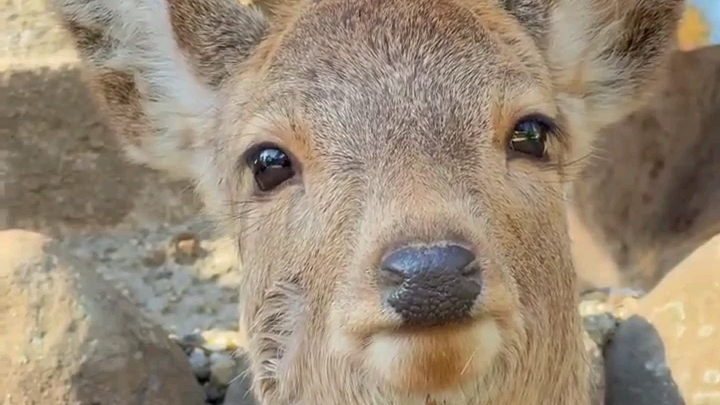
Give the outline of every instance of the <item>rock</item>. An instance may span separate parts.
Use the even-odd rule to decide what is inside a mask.
[[[227,386],[238,374],[238,372],[235,361],[228,355],[218,352],[210,353],[210,363],[211,383],[216,386]]]
[[[155,405],[199,405],[205,403],[202,388],[197,384],[182,350],[169,340],[161,328],[154,325],[134,306],[84,262],[61,254],[54,241],[36,233],[17,230],[0,231],[0,310],[0,397],[5,405],[48,404]]]
[[[166,252],[162,250],[157,249],[152,251],[144,257],[142,261],[145,266],[155,268],[160,266],[164,264],[166,260],[167,256]]]
[[[219,352],[223,351],[230,352],[238,350],[245,346],[245,339],[243,331],[234,331],[218,329],[212,329],[205,331],[192,333],[181,336],[171,334],[170,338],[187,351],[193,348],[201,348],[207,351],[214,352]]]
[[[0,118],[0,179],[0,229],[23,228],[65,234],[82,230],[131,226],[139,224],[173,222],[195,216],[201,205],[189,183],[173,181],[162,173],[134,164],[121,153],[115,132],[108,128],[105,118],[99,113],[84,81],[80,62],[70,37],[52,14],[44,0],[5,0],[0,3]]]
[[[191,352],[188,357],[193,372],[198,380],[207,380],[210,376],[211,371],[210,368],[210,363],[208,358],[205,354],[203,350],[198,348],[194,348]]]
[[[206,384],[205,388],[206,398],[206,402],[213,404],[218,404],[222,402],[225,394],[223,389],[221,389],[211,384]]]
[[[231,331],[216,329],[210,329],[212,330],[205,331],[201,334],[203,342],[202,347],[212,351],[234,351],[245,346],[244,334],[240,331]]]
[[[665,405],[707,405],[720,403],[720,314],[720,236],[716,236],[694,252],[670,272],[653,290],[639,300],[632,316],[618,327],[615,337],[605,350],[606,374],[608,381],[608,404]]]
[[[640,316],[634,316],[626,321],[621,323],[615,332],[614,340],[605,349],[605,386],[606,405],[685,405],[667,365],[662,340],[653,326]]]
[[[199,238],[195,233],[185,232],[174,237],[170,248],[171,255],[174,256],[176,263],[183,264],[192,264],[203,252],[201,248]]]

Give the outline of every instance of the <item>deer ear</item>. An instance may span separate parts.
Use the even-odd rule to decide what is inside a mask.
[[[570,122],[574,133],[582,134],[578,146],[588,148],[593,135],[608,124],[619,121],[645,103],[662,77],[671,53],[675,48],[677,30],[684,8],[684,0],[554,0],[546,11],[547,27],[544,45],[560,108]]]
[[[163,171],[180,178],[196,178],[208,160],[203,136],[211,122],[213,112],[216,108],[218,87],[251,52],[264,36],[268,25],[262,13],[233,0],[47,0],[60,22],[68,31],[85,66],[85,73],[92,91],[126,153],[132,160]]]

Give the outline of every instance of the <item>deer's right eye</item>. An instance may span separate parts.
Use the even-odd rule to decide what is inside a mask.
[[[273,145],[260,145],[249,151],[247,163],[253,174],[257,188],[262,192],[269,192],[295,176],[295,169],[292,161],[288,154],[278,147]]]

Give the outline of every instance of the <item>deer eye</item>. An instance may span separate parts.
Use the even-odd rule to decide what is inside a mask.
[[[546,142],[554,127],[550,119],[540,116],[528,116],[518,121],[513,129],[509,144],[510,150],[537,158],[545,158],[547,151]]]
[[[288,154],[278,147],[273,145],[260,145],[249,152],[247,162],[248,166],[252,171],[257,188],[263,192],[269,192],[295,176],[295,169],[293,163]]]

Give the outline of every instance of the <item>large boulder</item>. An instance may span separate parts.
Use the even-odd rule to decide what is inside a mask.
[[[37,233],[17,230],[0,231],[0,319],[0,397],[5,405],[55,404],[110,405],[200,405],[204,403],[204,394],[194,377],[184,353],[161,328],[153,324],[121,294],[111,287],[86,263],[67,257],[59,251],[52,240]]]

